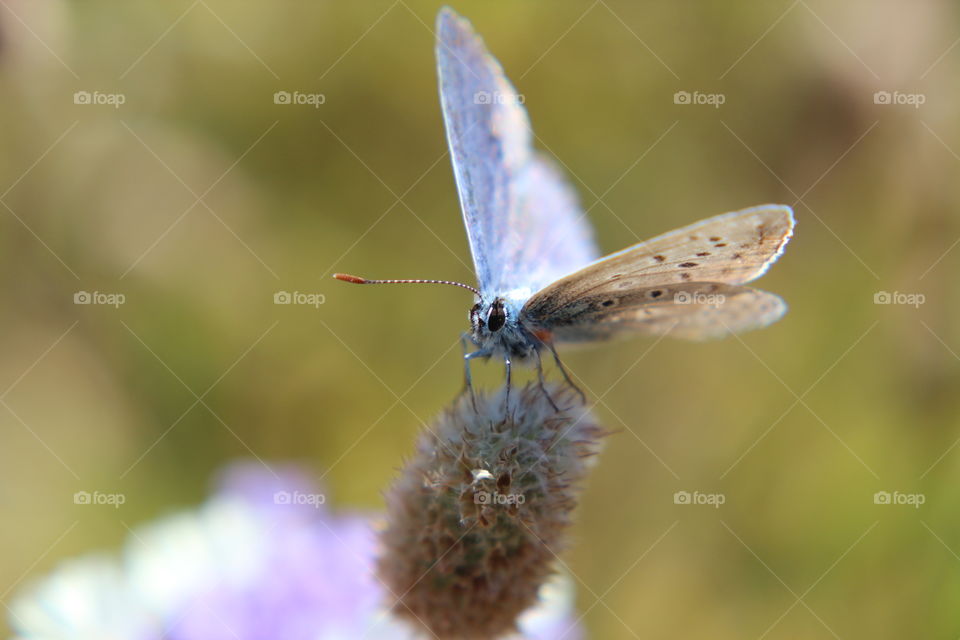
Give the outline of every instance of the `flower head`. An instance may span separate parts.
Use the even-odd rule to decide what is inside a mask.
[[[578,483],[583,479],[603,433],[569,387],[532,385],[511,392],[507,406],[505,389],[474,399],[463,395],[421,437],[415,455],[387,495],[388,525],[381,537],[384,546],[379,562],[379,575],[396,596],[396,613],[440,638],[495,638],[514,631],[519,614],[536,604],[542,586],[553,573],[576,502]]]

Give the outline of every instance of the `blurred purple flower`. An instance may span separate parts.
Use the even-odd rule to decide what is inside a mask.
[[[417,637],[406,625],[389,614],[388,607],[395,599],[373,574],[377,547],[374,518],[362,515],[334,515],[326,508],[324,496],[313,488],[308,476],[290,468],[277,470],[277,475],[260,465],[244,463],[231,466],[222,475],[218,491],[199,509],[170,516],[132,531],[121,559],[104,555],[93,555],[71,560],[20,594],[11,605],[11,623],[19,639],[28,640],[268,640],[411,639]],[[572,588],[563,578],[546,586],[541,604],[521,618],[522,639],[575,638],[581,635],[572,618]]]

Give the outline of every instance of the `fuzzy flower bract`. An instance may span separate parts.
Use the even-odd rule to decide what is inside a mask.
[[[499,638],[516,630],[516,622],[521,613],[537,603],[538,594],[554,571],[577,500],[578,488],[592,462],[603,432],[569,386],[532,386],[511,389],[508,405],[505,387],[496,393],[460,397],[421,437],[415,454],[387,495],[388,525],[381,537],[384,546],[379,562],[379,575],[397,597],[395,613],[443,640]],[[574,638],[576,630],[562,630],[557,637]]]

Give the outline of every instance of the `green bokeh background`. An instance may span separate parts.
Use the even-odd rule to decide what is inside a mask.
[[[468,0],[454,7],[473,21],[526,100],[540,144],[566,166],[606,252],[716,213],[766,202],[794,204],[799,227],[784,256],[759,284],[789,301],[790,313],[767,330],[704,345],[642,339],[569,352],[564,360],[583,382],[612,435],[584,494],[567,565],[578,581],[578,606],[594,638],[952,638],[960,635],[960,523],[958,519],[960,338],[958,323],[960,113],[960,9],[946,1],[569,2]],[[337,508],[377,508],[421,427],[459,392],[458,334],[465,328],[470,295],[448,288],[357,288],[333,282],[329,273],[473,280],[439,113],[433,55],[434,2],[6,1],[0,9],[0,124],[2,128],[0,234],[0,506],[0,591],[4,597],[73,554],[119,546],[130,526],[203,500],[211,473],[235,457],[302,461],[316,469]],[[76,490],[123,492],[128,501],[121,509],[73,505]],[[123,293],[121,307],[74,305],[78,290]],[[721,508],[674,504],[677,490],[724,494]],[[273,93],[280,90],[325,94],[322,106],[274,104]],[[324,294],[321,307],[274,305],[279,290]],[[924,494],[921,508],[873,503],[877,491]],[[73,104],[80,90],[124,94],[123,106]],[[721,108],[673,103],[680,91],[724,94]],[[924,95],[921,106],[875,104],[876,90]],[[920,306],[874,304],[881,291],[923,295]],[[482,385],[500,380],[501,368],[477,367]]]

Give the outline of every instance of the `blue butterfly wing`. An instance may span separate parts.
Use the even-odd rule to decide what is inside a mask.
[[[555,165],[532,149],[530,123],[521,99],[468,21],[444,7],[437,18],[437,53],[440,97],[452,163],[479,287],[485,299],[503,295],[518,298],[527,297],[559,278],[577,270],[599,257],[590,229],[574,192]]]

